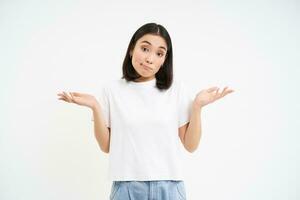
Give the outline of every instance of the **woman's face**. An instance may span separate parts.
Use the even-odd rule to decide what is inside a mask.
[[[163,64],[166,56],[167,50],[167,45],[164,39],[160,36],[150,34],[146,34],[137,41],[133,51],[129,52],[132,57],[132,64],[137,73],[142,77],[139,78],[135,80],[137,81],[147,81],[152,79],[155,78],[155,75]]]

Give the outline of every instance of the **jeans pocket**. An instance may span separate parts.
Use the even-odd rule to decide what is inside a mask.
[[[115,196],[116,195],[118,190],[120,186],[120,183],[115,181],[113,181],[113,182],[110,195],[110,200],[114,200]]]
[[[186,200],[186,193],[184,183],[183,181],[178,181],[176,185],[177,189],[179,195],[182,200]]]

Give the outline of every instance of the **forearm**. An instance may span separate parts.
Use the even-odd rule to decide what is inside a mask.
[[[110,137],[110,131],[106,126],[101,112],[101,108],[99,104],[96,105],[96,106],[92,108],[94,121],[94,131],[95,137],[99,145],[101,150],[106,153],[110,152],[109,151]]]
[[[184,145],[186,149],[190,152],[194,152],[197,148],[199,144],[201,136],[201,110],[202,108],[198,106],[194,103],[192,107],[192,110],[189,124],[184,138]]]

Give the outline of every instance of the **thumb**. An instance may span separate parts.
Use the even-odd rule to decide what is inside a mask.
[[[219,88],[217,87],[210,87],[212,88],[208,88],[207,91],[208,93],[209,91],[209,93],[217,90]]]
[[[72,95],[77,97],[78,96],[82,95],[81,94],[77,92],[71,92]]]

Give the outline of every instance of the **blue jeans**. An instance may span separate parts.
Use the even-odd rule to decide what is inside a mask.
[[[164,180],[160,181],[113,181],[112,187],[111,189],[110,200],[186,200],[186,195],[184,183],[183,181],[173,180]]]

